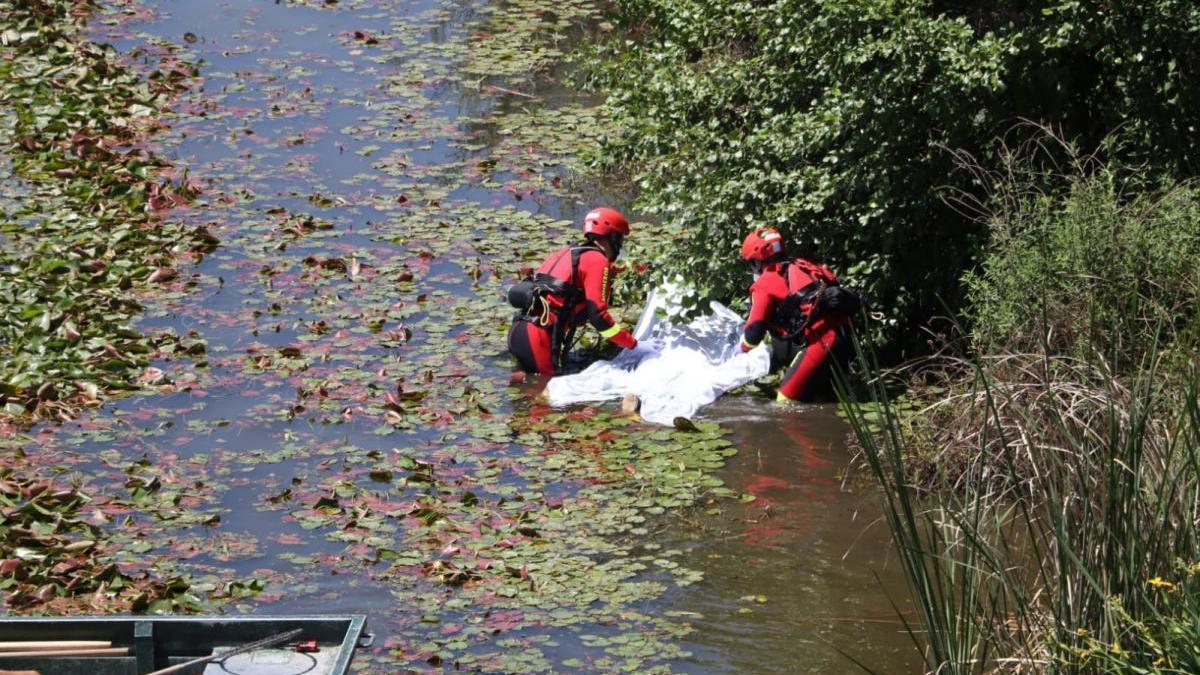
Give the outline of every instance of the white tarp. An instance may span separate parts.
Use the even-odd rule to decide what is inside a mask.
[[[616,399],[632,392],[641,400],[641,417],[651,422],[670,426],[676,417],[691,418],[699,408],[713,401],[725,392],[766,375],[770,368],[770,352],[764,344],[744,354],[739,347],[743,321],[735,312],[716,302],[711,303],[711,312],[686,324],[672,324],[665,317],[680,311],[680,291],[676,286],[666,285],[653,291],[633,333],[639,341],[658,342],[664,347],[657,354],[624,351],[612,360],[593,363],[580,373],[551,378],[546,391],[551,406],[561,406],[582,402]]]

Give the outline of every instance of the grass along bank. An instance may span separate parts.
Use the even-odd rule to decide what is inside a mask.
[[[155,285],[178,284],[175,266],[181,255],[201,255],[217,243],[204,229],[188,230],[164,218],[164,213],[192,198],[196,187],[173,175],[167,163],[146,149],[146,139],[158,128],[160,109],[186,86],[193,73],[187,63],[164,61],[144,76],[123,65],[116,51],[86,39],[83,23],[96,6],[87,0],[4,0],[0,2],[0,103],[8,110],[6,124],[0,127],[0,145],[8,159],[17,193],[0,216],[0,420],[28,422],[39,419],[69,418],[79,407],[95,404],[112,392],[159,383],[162,374],[148,366],[152,355],[186,351],[202,353],[202,344],[183,345],[175,335],[143,336],[128,326],[141,307],[137,296]]]
[[[871,392],[882,415],[869,420],[857,406],[845,406],[871,469],[885,490],[887,517],[921,617],[911,628],[931,672],[958,673],[1013,671],[1192,673],[1200,669],[1200,604],[1195,593],[1200,582],[1200,373],[1197,369],[1197,314],[1200,286],[1195,260],[1200,253],[1200,192],[1194,184],[1146,187],[1135,173],[1081,158],[1068,163],[1065,176],[1045,174],[1039,152],[1062,143],[1050,140],[1006,157],[1006,172],[979,174],[992,196],[978,205],[993,234],[984,263],[968,279],[976,351],[960,358],[939,357],[926,362],[901,409],[881,385]]]

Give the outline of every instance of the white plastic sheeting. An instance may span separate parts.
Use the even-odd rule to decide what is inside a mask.
[[[661,342],[662,350],[654,353],[624,351],[611,361],[597,361],[580,373],[555,377],[548,383],[546,393],[552,406],[620,398],[632,392],[641,400],[640,412],[644,420],[670,426],[677,417],[691,418],[703,406],[712,402],[726,391],[766,375],[770,368],[770,352],[764,344],[744,354],[739,347],[743,321],[735,312],[716,302],[711,303],[711,312],[684,325],[672,324],[664,317],[680,312],[680,290],[671,284],[653,291],[633,333],[640,342]]]

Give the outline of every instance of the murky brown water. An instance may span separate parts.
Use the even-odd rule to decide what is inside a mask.
[[[701,613],[689,646],[696,656],[684,669],[696,672],[840,673],[857,670],[841,652],[845,651],[878,673],[920,673],[920,661],[887,596],[906,608],[904,580],[892,552],[887,528],[879,519],[878,494],[858,476],[844,479],[852,455],[846,446],[848,427],[831,405],[782,408],[761,397],[735,396],[721,399],[704,413],[729,428],[740,451],[721,472],[730,487],[756,497],[755,501],[688,513],[662,534],[662,545],[684,549],[690,562],[706,572],[705,581],[694,591],[673,598],[671,609]]]

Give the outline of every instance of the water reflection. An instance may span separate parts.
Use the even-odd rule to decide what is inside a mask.
[[[757,449],[752,473],[736,477],[733,487],[755,497],[754,506],[761,511],[758,515],[745,520],[746,528],[740,540],[749,545],[787,549],[801,544],[806,534],[812,530],[810,500],[828,501],[837,497],[834,465],[830,458],[830,446],[820,440],[819,421],[809,416],[788,415],[770,432],[778,437],[771,439],[763,439]],[[773,448],[782,448],[785,452],[776,452]]]
[[[920,673],[920,662],[887,597],[899,603],[906,586],[891,552],[890,538],[880,516],[876,491],[844,477],[852,455],[846,444],[847,427],[831,405],[782,408],[762,397],[736,396],[720,400],[705,413],[730,428],[741,451],[720,473],[729,486],[755,498],[736,505],[704,509],[663,533],[662,546],[684,550],[691,564],[705,572],[705,581],[696,588],[675,593],[668,605],[675,611],[694,613],[695,632],[687,639],[693,658],[676,666],[686,672],[842,673],[857,670],[842,650],[881,673]]]

